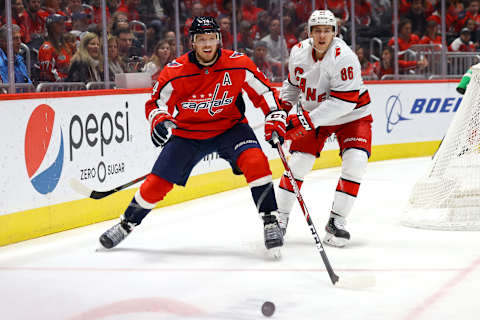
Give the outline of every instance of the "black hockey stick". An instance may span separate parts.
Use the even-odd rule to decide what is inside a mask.
[[[275,144],[284,167],[287,175],[293,188],[298,201],[305,217],[308,225],[314,238],[316,246],[321,256],[332,283],[334,286],[338,282],[339,278],[335,273],[327,257],[321,241],[319,236],[313,223],[308,212],[307,208],[301,195],[300,191],[294,178],[291,170],[288,164],[284,153],[281,145],[277,136],[274,134],[273,140]]]
[[[103,191],[99,191],[91,189],[82,184],[76,179],[70,179],[70,185],[74,190],[83,195],[93,199],[101,199],[119,191],[129,187],[145,179],[149,175],[147,174],[143,176],[130,181],[126,183],[116,187],[110,190]]]

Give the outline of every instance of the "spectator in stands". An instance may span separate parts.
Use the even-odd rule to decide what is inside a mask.
[[[119,30],[118,31],[118,50],[120,59],[124,68],[125,72],[139,72],[144,65],[144,54],[143,50],[138,43],[138,40],[136,40],[132,31],[130,28],[124,28]]]
[[[404,19],[400,21],[398,29],[398,47],[399,51],[403,51],[408,49],[411,45],[416,44],[418,43],[420,39],[419,39],[418,35],[412,33],[412,24],[410,20],[408,19]],[[388,46],[394,47],[394,37],[393,37],[388,41]]]
[[[237,35],[237,44],[238,48],[244,48],[246,52],[250,52],[249,57],[253,51],[254,43],[254,34],[252,34],[252,30],[250,22],[249,22],[245,20],[240,22],[239,27],[239,32]]]
[[[467,28],[463,28],[460,33],[460,36],[453,41],[448,48],[449,51],[460,52],[472,52],[476,51],[474,43],[470,40],[471,35],[470,34],[470,30]]]
[[[124,73],[124,67],[121,62],[118,53],[118,41],[117,37],[110,35],[107,40],[108,44],[108,52],[109,74],[109,79],[112,81],[116,80],[115,79],[115,74]]]
[[[427,22],[426,30],[425,34],[421,39],[418,44],[442,44],[442,39],[441,35],[439,35],[438,31],[438,27],[439,27],[436,21],[431,20]]]
[[[301,23],[297,28],[296,35],[297,40],[298,38],[298,42],[300,42],[308,38],[307,23]]]
[[[30,43],[30,31],[28,27],[27,18],[27,13],[25,10],[22,0],[11,0],[12,25],[13,24],[19,25],[23,44],[24,43]],[[4,23],[6,23],[6,18],[7,17],[3,16],[2,21]]]
[[[283,20],[284,36],[286,41],[287,47],[289,51],[298,41],[295,35],[296,28],[293,22],[293,19],[295,15],[295,11],[287,9],[284,9],[283,14]]]
[[[269,61],[267,57],[269,49],[267,43],[263,41],[257,41],[254,45],[254,49],[252,59],[255,64],[264,74],[271,82],[281,81],[281,70],[282,66],[281,63]]]
[[[466,23],[465,24],[465,28],[468,28],[470,32],[470,39],[474,44],[476,49],[477,48],[479,47],[479,41],[480,39],[479,34],[480,30],[477,30],[476,24],[474,20],[472,19],[467,19]]]
[[[411,5],[408,11],[403,17],[410,20],[412,24],[412,32],[420,37],[424,35],[426,28],[427,21],[426,20],[427,17],[425,11],[425,0],[412,0]]]
[[[76,36],[78,41],[80,41],[87,32],[89,24],[88,23],[89,18],[87,14],[83,12],[76,12],[71,15],[72,24],[72,30],[69,32]]]
[[[185,37],[188,37],[188,32],[194,18],[195,17],[204,16],[205,14],[204,6],[202,5],[200,1],[199,1],[192,3],[191,10],[191,15],[185,22],[183,32]]]
[[[222,44],[223,48],[228,49],[233,49],[233,37],[231,33],[231,21],[230,17],[226,16],[223,16],[218,19],[218,22],[220,27],[220,31],[222,39]],[[238,43],[238,38],[237,41]]]
[[[61,10],[60,2],[62,1],[58,0],[44,0],[44,5],[43,9],[49,13],[49,15],[56,14],[58,14],[66,17],[66,13],[65,12]]]
[[[112,18],[110,22],[110,27],[109,29],[111,34],[118,36],[118,30],[122,29],[129,28],[129,20],[127,15],[123,12],[115,12],[112,16]]]
[[[366,0],[355,0],[355,19],[356,23],[360,29],[370,27],[372,23],[372,11],[371,4]],[[336,12],[335,15],[337,16],[341,16]]]
[[[146,32],[147,38],[147,53],[146,51],[147,56],[151,56],[154,52],[154,48],[155,46],[161,38],[163,31],[162,23],[157,20],[153,20],[147,24],[147,34]]]
[[[28,74],[27,68],[24,61],[22,56],[19,54],[21,41],[21,30],[19,26],[13,23],[12,28],[13,49],[14,59],[14,74],[16,83],[32,83],[32,82]],[[7,49],[7,25],[3,25],[0,29],[0,72],[1,82],[5,83],[9,82],[8,62]]]
[[[266,42],[269,50],[268,51],[267,58],[272,62],[280,63],[285,66],[288,63],[289,55],[285,39],[280,37],[280,20],[277,18],[273,18],[270,23],[269,30],[269,34],[260,40]]]
[[[392,48],[387,46],[382,50],[381,60],[374,63],[375,70],[375,74],[376,72],[378,78],[381,79],[383,75],[390,74],[394,74],[394,52]],[[407,61],[399,59],[398,61],[399,67],[399,73],[403,74],[407,72],[416,68],[423,69],[429,64],[426,58],[422,58],[421,60],[417,61]]]
[[[250,22],[252,25],[252,29],[255,35],[255,41],[259,40],[268,35],[269,31],[269,27],[271,18],[269,14],[265,11],[260,11],[258,14],[258,21],[256,22]]]
[[[447,12],[445,16],[446,32],[453,32],[458,33],[461,29],[464,24],[466,18],[466,14],[462,17],[458,17],[458,8],[455,3],[447,2],[446,7],[447,5]],[[438,25],[441,25],[441,1],[438,1],[435,6],[435,10],[429,17],[428,15],[427,21],[431,20],[436,21]]]
[[[122,12],[126,14],[129,21],[135,20],[139,20],[140,19],[140,15],[137,9],[139,6],[141,2],[141,0],[124,0],[124,3],[122,0],[122,4],[117,8],[116,12]]]
[[[374,64],[372,63],[366,58],[364,53],[365,51],[363,47],[359,45],[357,45],[356,49],[356,53],[360,63],[361,67],[361,74],[363,79],[368,80],[376,79],[377,78],[375,72]]]
[[[90,3],[93,9],[92,18],[90,22],[96,24],[101,25],[102,23],[102,15],[101,4],[101,0],[91,0]],[[107,1],[106,11],[106,15],[107,21],[110,21],[110,12],[111,12]]]
[[[255,6],[253,0],[242,0],[242,5],[240,10],[242,14],[243,19],[248,21],[252,24],[256,24],[258,19],[258,14],[264,10],[260,8]]]
[[[138,10],[140,14],[140,20],[147,24],[153,22],[160,23],[162,29],[167,27],[170,19],[173,19],[174,15],[173,1],[165,0],[142,0],[140,6]]]
[[[103,61],[100,49],[100,42],[98,36],[94,33],[86,33],[80,42],[80,45],[72,60],[68,75],[66,81],[71,82],[98,82],[103,81]]]
[[[28,5],[26,11],[27,13],[26,17],[26,21],[27,29],[29,30],[31,39],[29,45],[31,48],[38,49],[44,40],[45,31],[45,23],[47,16],[48,18],[49,13],[41,8],[41,0],[29,0]]]
[[[157,44],[154,49],[154,53],[146,64],[142,71],[151,75],[153,81],[157,79],[160,72],[164,67],[168,63],[173,60],[171,53],[170,46],[167,40],[160,40]]]
[[[70,48],[66,45],[64,37],[65,31],[65,16],[58,14],[52,14],[46,19],[47,39],[42,45],[39,50],[40,77],[40,81],[63,81],[67,78],[71,57],[71,53]]]
[[[120,4],[121,0],[106,0],[106,3],[110,13],[112,14],[116,11]]]
[[[475,21],[476,29],[476,30],[480,30],[480,16],[479,12],[480,8],[480,0],[471,0],[468,4],[466,8],[466,16],[468,19],[472,19]]]

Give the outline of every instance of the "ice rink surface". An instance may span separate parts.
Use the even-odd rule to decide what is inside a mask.
[[[352,278],[370,275],[376,278],[375,286],[364,289],[343,289],[332,286],[298,203],[292,213],[281,260],[275,261],[268,257],[264,249],[262,224],[256,213],[248,188],[234,190],[153,211],[133,233],[116,248],[109,251],[96,251],[100,234],[118,221],[113,220],[0,248],[0,319],[60,319],[136,319],[229,319],[234,320],[265,319],[260,310],[264,301],[273,301],[277,308],[271,319],[326,319],[331,320],[354,319],[408,320],[413,319],[480,319],[480,303],[477,295],[480,288],[480,232],[432,231],[403,227],[399,220],[413,184],[425,171],[430,158],[417,158],[370,163],[356,203],[346,225],[353,238],[347,248],[324,247],[335,272],[341,277]],[[322,237],[341,168],[312,171],[306,178],[302,192],[316,228]]]

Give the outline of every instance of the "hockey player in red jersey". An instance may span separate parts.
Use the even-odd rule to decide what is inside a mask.
[[[343,247],[351,237],[345,228],[346,218],[350,212],[357,195],[362,178],[365,172],[371,149],[371,125],[372,119],[369,107],[370,99],[361,77],[361,66],[354,52],[340,39],[335,37],[337,29],[336,18],[330,10],[316,10],[310,16],[308,22],[308,31],[309,37],[293,47],[290,55],[289,66],[289,77],[283,84],[280,94],[280,103],[284,109],[291,111],[287,121],[287,139],[293,140],[290,147],[291,157],[288,163],[300,188],[305,175],[312,169],[315,159],[319,156],[329,135],[335,134],[339,145],[342,159],[342,171],[336,188],[329,220],[326,226],[326,234],[324,242],[329,245]],[[297,197],[288,178],[284,173],[277,193],[279,222],[283,232],[286,232],[289,214]]]
[[[152,141],[157,146],[164,146],[150,174],[142,184],[124,213],[119,223],[108,230],[100,237],[101,244],[106,248],[112,248],[122,241],[165,196],[172,189],[174,184],[185,186],[192,169],[202,158],[213,152],[218,152],[219,156],[229,162],[236,173],[243,173],[250,187],[253,199],[263,221],[264,227],[265,247],[276,255],[283,244],[283,236],[277,221],[277,207],[268,160],[262,151],[256,137],[245,116],[245,106],[242,96],[242,88],[265,114],[265,139],[273,145],[272,136],[276,133],[283,142],[285,131],[287,113],[280,109],[269,82],[248,57],[238,52],[222,49],[219,27],[213,17],[195,17],[189,31],[193,50],[168,64],[161,72],[153,88],[152,97],[145,105],[146,117],[150,124]]]

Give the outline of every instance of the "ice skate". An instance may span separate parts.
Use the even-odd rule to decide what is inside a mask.
[[[279,226],[282,232],[283,236],[285,236],[287,227],[288,225],[289,217],[289,213],[284,213],[279,211],[278,214],[277,218]]]
[[[264,231],[265,245],[270,255],[278,260],[281,256],[280,246],[283,246],[283,234],[280,228],[277,220],[275,215],[271,214],[262,216],[264,223]]]
[[[349,240],[350,236],[349,232],[345,228],[346,223],[345,218],[341,217],[342,216],[335,215],[335,217],[330,217],[327,224],[325,228],[326,232],[323,242],[328,245],[336,247],[344,247]]]
[[[120,222],[109,229],[100,236],[99,240],[102,246],[107,249],[110,249],[116,246],[128,236],[136,225],[127,221],[122,216]]]

